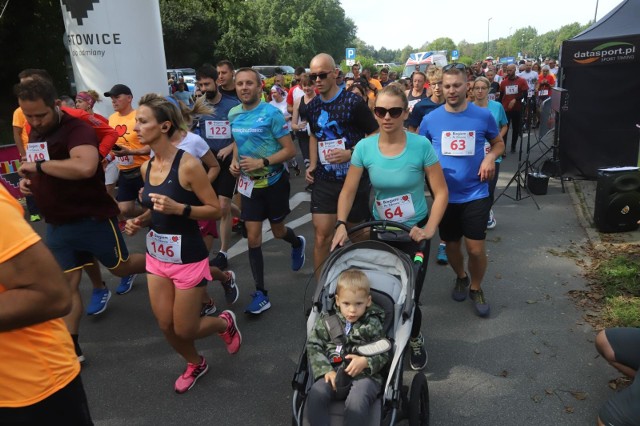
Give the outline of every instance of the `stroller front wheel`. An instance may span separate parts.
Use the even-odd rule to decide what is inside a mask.
[[[429,398],[428,385],[426,377],[423,373],[417,373],[413,378],[410,390],[409,401],[409,426],[429,426]]]

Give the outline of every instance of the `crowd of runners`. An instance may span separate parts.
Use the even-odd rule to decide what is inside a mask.
[[[198,351],[194,341],[217,333],[230,355],[239,352],[243,340],[232,309],[220,311],[207,292],[208,282],[220,282],[229,308],[239,300],[238,273],[229,269],[228,253],[235,224],[248,242],[248,257],[254,289],[245,313],[258,316],[272,307],[262,251],[263,222],[267,219],[274,237],[290,245],[291,270],[302,270],[309,252],[317,272],[332,250],[348,241],[348,229],[371,218],[393,220],[412,227],[410,236],[414,243],[439,237],[437,262],[453,268],[451,298],[458,303],[470,299],[479,318],[490,316],[490,305],[482,286],[487,267],[486,232],[497,224],[492,207],[500,163],[505,156],[505,138],[511,125],[511,153],[516,151],[523,111],[549,96],[558,70],[552,60],[537,73],[530,62],[498,68],[481,62],[470,67],[456,63],[414,72],[409,81],[399,80],[384,67],[376,76],[356,65],[345,75],[329,54],[320,53],[311,60],[308,72],[299,67],[289,88],[278,75],[265,103],[261,75],[251,68],[235,69],[229,60],[203,65],[195,72],[198,96],[134,94],[124,81],[103,92],[115,111],[107,120],[92,110],[102,100],[97,88],[78,93],[70,105],[63,104],[46,70],[23,70],[14,91],[20,106],[14,114],[14,135],[22,160],[20,189],[26,197],[30,221],[46,221],[46,248],[21,217],[21,207],[2,191],[0,208],[8,223],[0,251],[0,359],[7,360],[0,375],[16,392],[0,392],[0,421],[72,419],[74,424],[92,424],[79,373],[79,362],[84,361],[79,330],[82,314],[99,315],[106,310],[112,295],[102,279],[99,263],[122,280],[114,292],[125,296],[135,284],[137,275],[145,272],[151,308],[169,345],[187,362],[175,385],[175,392],[186,393],[208,369],[207,361]],[[308,240],[285,224],[290,211],[290,173],[299,174],[296,141],[302,156],[314,231]],[[428,360],[418,307],[410,340],[410,366],[417,371],[424,368]],[[622,344],[615,333],[598,336],[598,349],[616,366],[632,376],[638,363],[617,358],[615,352]],[[145,232],[146,254],[128,252],[128,237]],[[88,307],[83,307],[80,286],[83,269],[94,286]],[[601,414],[611,426],[624,403],[611,400]],[[23,257],[43,259],[17,280],[14,274],[30,268]],[[39,368],[25,367],[26,359],[36,359]],[[417,285],[414,298],[419,299],[422,285]],[[217,238],[218,252],[209,259]],[[35,313],[33,306],[49,305]]]

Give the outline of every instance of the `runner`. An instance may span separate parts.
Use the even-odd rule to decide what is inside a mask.
[[[232,62],[228,60],[220,60],[216,65],[217,76],[218,76],[214,82],[216,83],[219,88],[219,92],[224,96],[228,97],[235,100],[239,102],[238,97],[236,93],[234,79],[234,66]]]
[[[220,213],[219,204],[215,193],[199,160],[179,149],[170,142],[170,138],[179,131],[183,122],[177,109],[171,102],[155,94],[150,94],[141,98],[137,112],[135,129],[142,143],[152,149],[156,155],[140,167],[145,182],[141,200],[149,210],[136,218],[127,220],[126,233],[133,236],[144,226],[151,225],[146,237],[147,250],[146,264],[149,295],[152,309],[160,327],[170,345],[187,361],[187,369],[176,381],[174,389],[178,393],[183,393],[192,388],[198,379],[208,371],[206,359],[198,353],[195,347],[195,339],[209,336],[216,333],[223,339],[230,354],[237,353],[243,341],[235,322],[235,315],[230,311],[224,311],[219,318],[198,316],[207,281],[211,279],[208,262],[208,254],[198,228],[197,220],[215,219]]]
[[[314,185],[311,200],[311,210],[314,229],[314,269],[318,275],[321,267],[328,255],[336,224],[337,202],[349,167],[353,148],[362,138],[377,131],[378,125],[364,100],[356,94],[339,89],[334,81],[337,73],[334,59],[326,53],[315,55],[310,64],[310,77],[315,83],[320,95],[316,97],[308,104],[307,111],[311,131],[310,142],[310,165],[306,172],[307,183]],[[368,174],[364,173],[359,185],[352,210],[347,218],[348,226],[364,221],[369,217],[369,203],[370,183]]]
[[[275,239],[282,239],[291,244],[292,271],[298,271],[304,266],[306,239],[302,236],[297,236],[291,228],[285,227],[284,220],[290,212],[289,205],[290,186],[287,172],[283,164],[295,155],[295,151],[288,127],[282,114],[274,107],[260,101],[261,86],[259,73],[250,68],[241,68],[236,74],[236,88],[242,104],[235,107],[229,112],[229,119],[233,136],[236,142],[230,172],[239,177],[238,192],[242,194],[242,211],[241,216],[247,231],[249,260],[257,292],[252,294],[253,300],[244,312],[258,315],[271,307],[264,281],[264,265],[261,246],[262,242],[262,222],[268,218]]]

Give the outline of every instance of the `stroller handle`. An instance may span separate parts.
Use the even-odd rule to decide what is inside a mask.
[[[361,223],[355,226],[348,230],[348,235],[369,227],[378,226],[385,228],[397,228],[410,234],[412,228],[402,223],[393,221],[381,220],[374,220]],[[425,239],[420,241],[418,245],[418,251],[423,252],[426,250],[427,246],[431,241],[427,239]]]

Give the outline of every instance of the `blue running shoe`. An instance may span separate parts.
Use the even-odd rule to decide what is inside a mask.
[[[301,269],[304,265],[305,261],[305,255],[306,239],[302,236],[298,236],[299,240],[301,241],[301,245],[297,248],[292,248],[291,256],[292,264],[292,270],[297,271]]]
[[[101,289],[93,289],[91,298],[90,303],[87,309],[87,315],[96,315],[100,314],[106,310],[108,302],[111,297],[111,292],[106,288]]]
[[[446,252],[446,246],[444,243],[440,243],[438,248],[437,259],[437,263],[441,265],[446,265],[448,264],[448,260]]]
[[[262,291],[258,290],[251,295],[253,299],[249,306],[245,309],[245,313],[249,313],[257,315],[269,309],[270,309],[271,305],[268,297],[262,292]]]
[[[137,275],[138,274],[134,274],[122,278],[121,281],[116,290],[117,295],[122,295],[128,293],[132,288],[135,279]]]

